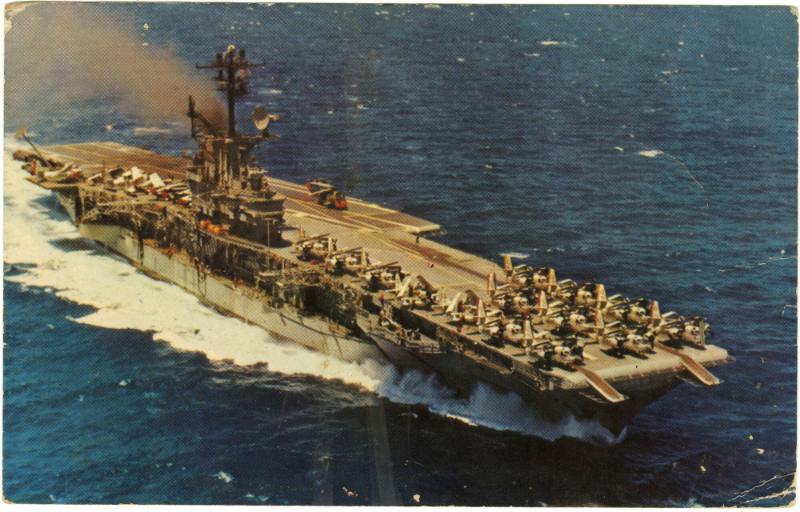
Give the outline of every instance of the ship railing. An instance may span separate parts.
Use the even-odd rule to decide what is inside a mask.
[[[445,353],[439,345],[432,345],[426,344],[420,345],[412,344],[408,344],[404,346],[409,350],[416,353],[429,354],[438,354]]]

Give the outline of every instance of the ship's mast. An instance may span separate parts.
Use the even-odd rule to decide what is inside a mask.
[[[189,96],[189,109],[187,114],[191,121],[191,135],[199,144],[199,163],[204,165],[203,179],[198,182],[198,190],[207,188],[207,186],[229,188],[232,182],[240,180],[242,164],[249,165],[251,151],[256,144],[270,138],[268,127],[270,122],[278,119],[278,115],[269,115],[263,107],[256,108],[253,113],[254,124],[262,132],[258,135],[238,135],[236,127],[236,101],[247,93],[250,68],[265,67],[264,63],[252,63],[247,60],[244,49],[238,49],[233,45],[229,45],[224,53],[217,53],[215,61],[209,64],[196,64],[197,69],[215,69],[218,89],[226,94],[227,104],[227,131],[213,123],[196,109],[193,98]]]
[[[235,106],[236,100],[247,93],[247,80],[249,76],[249,69],[264,67],[264,63],[258,64],[251,63],[247,60],[244,48],[237,50],[234,46],[230,45],[224,54],[217,52],[215,62],[211,64],[197,64],[196,69],[214,69],[218,70],[217,80],[219,84],[219,90],[224,91],[227,97],[228,123],[227,136],[232,139],[236,137]]]

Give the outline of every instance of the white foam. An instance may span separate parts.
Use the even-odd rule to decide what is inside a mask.
[[[508,256],[515,259],[527,259],[530,255],[525,253],[515,252],[504,252],[499,254],[502,256]]]
[[[52,243],[64,239],[80,239],[78,232],[66,216],[53,216],[52,211],[57,203],[51,194],[26,181],[18,163],[10,159],[10,152],[20,146],[6,140],[4,183],[5,224],[4,229],[4,263],[16,266],[20,273],[4,278],[36,292],[49,288],[60,298],[79,304],[92,306],[96,311],[71,320],[77,323],[112,329],[132,329],[153,333],[154,339],[168,343],[177,350],[201,352],[212,361],[230,361],[239,365],[266,364],[271,371],[289,375],[307,375],[344,382],[399,403],[418,404],[437,414],[453,417],[467,424],[514,431],[548,439],[566,436],[608,443],[619,441],[599,424],[568,419],[556,424],[541,420],[533,410],[516,395],[502,393],[480,385],[468,399],[460,398],[450,389],[439,384],[435,376],[409,371],[402,373],[388,363],[371,360],[360,363],[346,362],[296,345],[277,341],[262,329],[223,315],[201,304],[196,297],[173,285],[152,279],[138,272],[123,259],[98,250],[66,250]],[[130,384],[130,379],[124,379],[119,386]]]
[[[213,475],[213,476],[227,484],[228,483],[232,482],[234,479],[229,473],[222,471],[221,471]]]
[[[643,150],[636,153],[639,155],[648,158],[654,158],[662,154],[663,154],[663,152],[659,150]]]
[[[169,134],[173,133],[173,129],[158,127],[133,127],[133,135],[136,136],[161,135]]]

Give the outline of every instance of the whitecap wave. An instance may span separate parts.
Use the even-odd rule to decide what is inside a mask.
[[[217,479],[222,481],[227,484],[227,483],[231,483],[234,479],[230,474],[224,471],[221,471],[213,475],[217,478]]]
[[[663,154],[663,152],[659,150],[651,149],[653,150],[642,150],[637,152],[638,155],[648,158],[654,158],[658,156]]]
[[[515,259],[527,259],[530,255],[525,253],[517,252],[503,252],[499,254],[502,256],[508,256]]]
[[[147,126],[145,127],[134,127],[132,131],[134,136],[164,135],[173,133],[173,130],[168,128]]]
[[[4,278],[38,293],[49,288],[59,298],[95,308],[93,312],[71,320],[78,323],[112,329],[133,329],[153,333],[154,339],[167,343],[177,350],[201,352],[211,361],[229,361],[242,366],[266,364],[270,371],[290,375],[309,375],[353,385],[395,402],[423,406],[432,412],[467,424],[517,432],[550,440],[566,436],[608,444],[621,441],[597,423],[568,418],[559,423],[546,422],[527,404],[515,394],[499,392],[487,386],[480,386],[467,398],[458,397],[452,390],[439,384],[435,376],[412,371],[400,372],[393,365],[373,360],[357,363],[347,362],[292,344],[280,342],[260,328],[221,314],[205,306],[194,296],[176,286],[150,278],[132,268],[124,259],[90,248],[53,242],[80,239],[76,229],[65,215],[54,215],[52,210],[57,204],[52,195],[26,181],[18,163],[10,159],[10,152],[20,146],[7,139],[5,152],[4,193],[5,216],[4,263],[19,271]]]

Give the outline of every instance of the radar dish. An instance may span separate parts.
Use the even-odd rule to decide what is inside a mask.
[[[263,106],[259,106],[254,109],[252,116],[253,122],[257,129],[263,131],[267,129],[272,118],[267,111]]]

